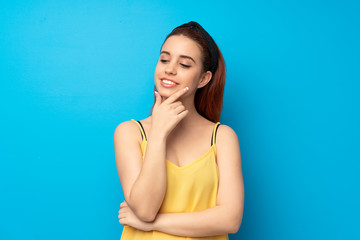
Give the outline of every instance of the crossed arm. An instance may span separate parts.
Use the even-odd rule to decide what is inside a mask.
[[[142,230],[147,231],[154,230],[174,235],[192,237],[200,237],[220,235],[228,233],[236,233],[240,227],[242,221],[244,201],[244,186],[242,174],[241,163],[240,149],[236,133],[229,127],[225,125],[221,125],[223,131],[218,130],[217,139],[217,162],[219,170],[219,185],[217,199],[217,206],[196,212],[180,213],[158,213],[154,221],[149,222],[145,222],[139,219],[136,215],[131,213],[131,209],[125,204],[120,208],[119,215],[120,223],[124,225],[129,225]]]
[[[234,213],[232,214],[221,206],[217,206],[206,209],[202,211],[181,213],[158,213],[154,221],[150,222],[146,222],[139,219],[125,202],[122,202],[119,214],[120,223],[123,225],[128,225],[144,231],[150,231],[154,230],[174,235],[190,237],[203,237],[227,234],[228,233],[236,233],[241,225],[236,224],[240,221]],[[230,216],[234,217],[235,219],[228,218]]]

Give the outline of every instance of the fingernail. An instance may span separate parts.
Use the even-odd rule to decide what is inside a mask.
[[[189,87],[187,87],[183,90],[185,91],[189,90]]]

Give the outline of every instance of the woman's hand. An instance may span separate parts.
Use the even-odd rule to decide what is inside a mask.
[[[153,227],[151,222],[145,222],[139,219],[135,214],[131,208],[127,205],[126,201],[125,201],[120,204],[120,208],[118,217],[119,219],[119,223],[124,226],[126,226],[127,225],[140,230],[145,231],[149,231],[153,230]]]
[[[188,91],[188,87],[186,88],[180,89],[167,98],[166,100],[162,101],[162,96],[157,92],[155,93],[156,99],[154,107],[152,112],[151,131],[155,131],[157,135],[161,135],[166,138],[169,134],[183,118],[185,118],[189,111],[185,108],[181,101],[175,101],[183,95]]]

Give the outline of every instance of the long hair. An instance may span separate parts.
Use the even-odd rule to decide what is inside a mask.
[[[195,107],[199,114],[205,118],[215,123],[220,120],[221,111],[223,103],[223,98],[225,82],[226,74],[226,68],[224,59],[220,50],[216,43],[215,43],[218,53],[218,66],[214,74],[209,82],[202,88],[198,88],[195,94],[195,100],[194,98]],[[166,37],[160,49],[161,49],[166,40],[171,36],[176,35],[182,35],[187,37],[193,40],[198,43],[201,47],[203,68],[201,73],[204,73],[210,69],[211,61],[207,43],[205,39],[197,32],[190,28],[185,27],[175,29]],[[149,113],[149,117],[151,114],[155,104],[156,98],[154,95],[154,102]],[[154,86],[154,90],[156,90],[155,85]]]

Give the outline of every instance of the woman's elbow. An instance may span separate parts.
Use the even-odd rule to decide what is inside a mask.
[[[151,212],[147,210],[148,211],[141,211],[135,212],[135,213],[140,220],[144,222],[153,222],[155,219],[157,214],[151,213]]]
[[[242,217],[240,218],[235,219],[235,221],[233,221],[234,224],[231,230],[230,230],[231,232],[230,233],[234,234],[238,232],[240,228],[242,221]]]
[[[237,233],[240,227],[240,225],[237,225],[231,229],[230,233],[233,234]]]
[[[151,211],[148,206],[143,205],[145,204],[137,205],[133,205],[132,201],[131,203],[128,203],[130,207],[133,211],[134,213],[138,218],[140,220],[144,222],[153,222],[155,219],[157,215],[157,211],[153,210]]]

